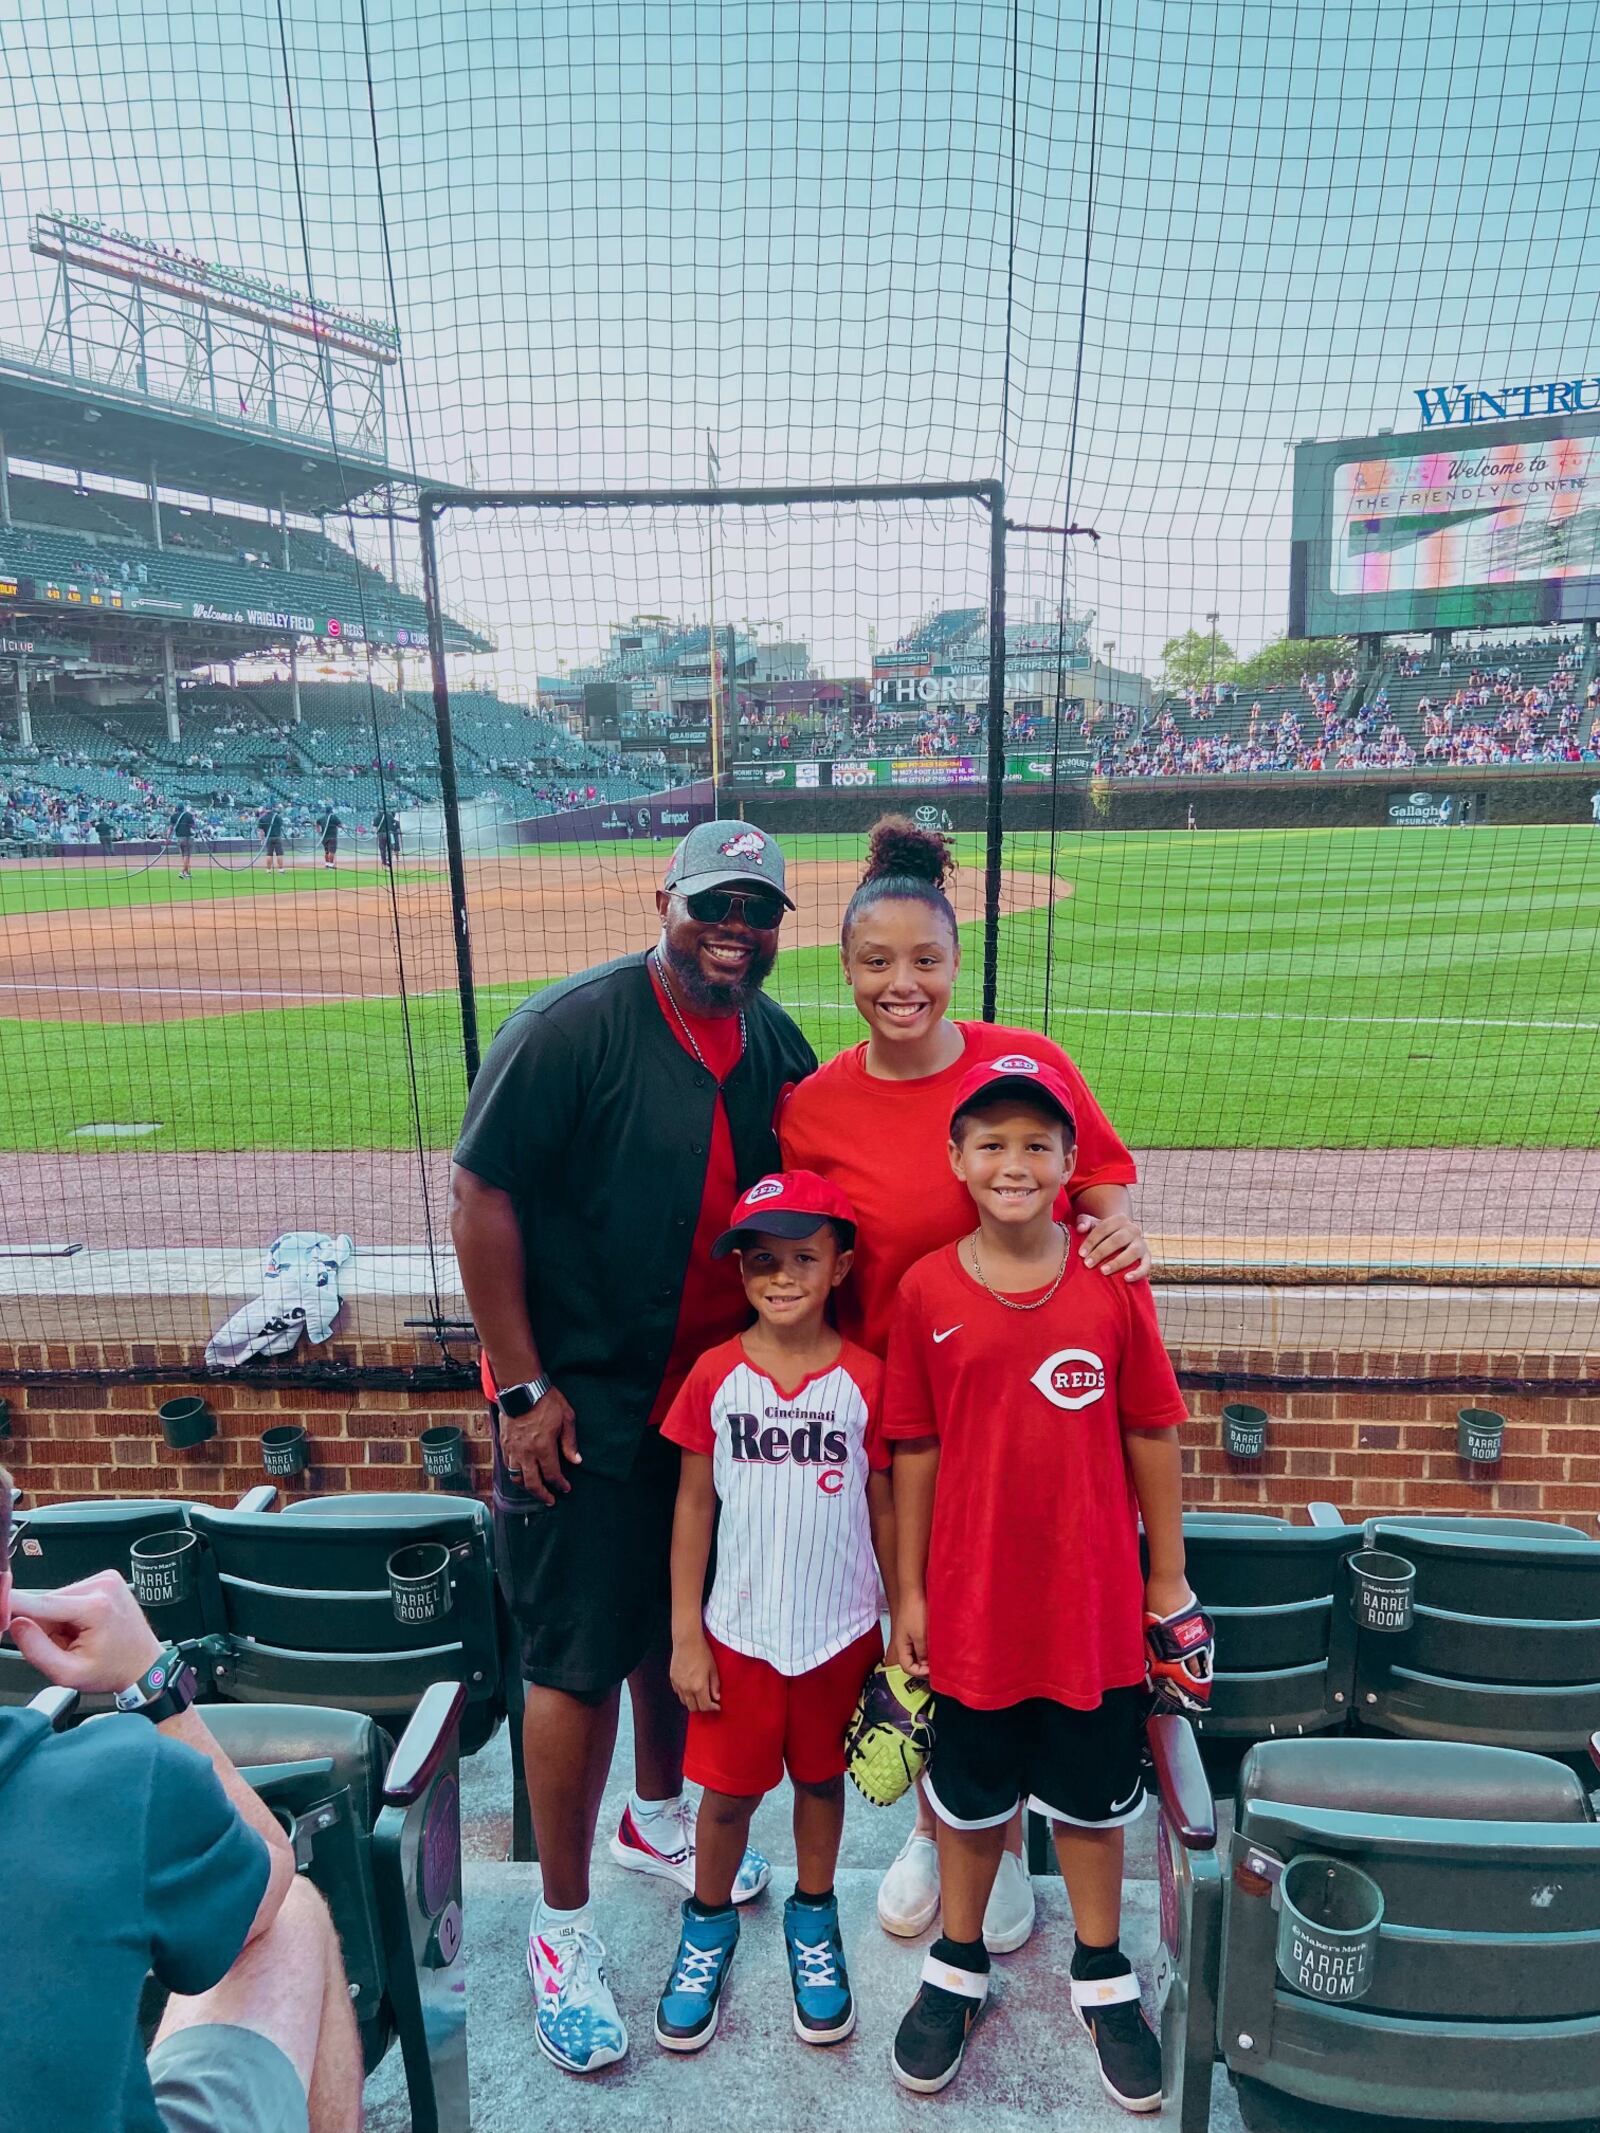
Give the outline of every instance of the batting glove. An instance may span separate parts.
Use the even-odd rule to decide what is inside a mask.
[[[1213,1668],[1214,1632],[1212,1623],[1196,1601],[1165,1618],[1148,1612],[1144,1617],[1149,1684],[1159,1709],[1191,1714],[1204,1714],[1209,1708]]]

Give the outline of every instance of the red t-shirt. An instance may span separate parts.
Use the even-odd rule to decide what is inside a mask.
[[[705,1177],[671,1351],[648,1421],[658,1427],[697,1356],[745,1328],[751,1316],[735,1257],[714,1261],[709,1249],[725,1228],[738,1193],[736,1161],[725,1102],[718,1088]],[[699,1046],[705,1065],[720,1085],[733,1072],[742,1051],[738,1016],[708,1017],[683,1008],[683,1018]],[[648,969],[658,1005],[682,1048],[693,1057],[693,1048],[664,996],[660,977],[652,959]],[[494,1382],[486,1352],[481,1363],[481,1382],[487,1399],[495,1399]]]
[[[1137,1182],[1136,1165],[1070,1058],[1049,1039],[1021,1030],[983,1023],[958,1023],[966,1048],[953,1065],[932,1075],[906,1081],[875,1078],[865,1071],[865,1043],[847,1049],[799,1085],[779,1115],[778,1130],[785,1169],[810,1168],[843,1188],[856,1210],[858,1233],[852,1274],[835,1296],[839,1330],[875,1353],[884,1354],[896,1291],[903,1276],[919,1259],[972,1230],[975,1212],[969,1194],[950,1169],[946,1153],[953,1093],[973,1064],[1017,1050],[1055,1066],[1071,1089],[1077,1134],[1076,1162],[1067,1187],[1073,1195],[1096,1185]]]
[[[1121,1437],[1124,1428],[1176,1427],[1187,1412],[1162,1341],[1149,1286],[1102,1277],[1073,1253],[1056,1296],[1033,1312],[1006,1308],[965,1271],[954,1243],[922,1259],[903,1279],[894,1309],[885,1378],[884,1433],[890,1441],[937,1436],[940,1455],[927,1573],[928,1645],[932,1685],[976,1709],[999,1709],[1033,1696],[1091,1710],[1109,1688],[1137,1685],[1145,1673],[1137,1509]]]

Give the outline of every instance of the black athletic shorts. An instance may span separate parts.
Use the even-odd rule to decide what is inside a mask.
[[[507,1477],[494,1434],[494,1514],[499,1575],[518,1638],[523,1679],[530,1683],[580,1694],[596,1694],[626,1679],[653,1647],[670,1636],[670,1546],[680,1463],[678,1448],[654,1429],[646,1430],[629,1477],[619,1480],[567,1465],[572,1491],[546,1507]],[[499,1411],[490,1409],[492,1431]]]
[[[975,1710],[942,1693],[935,1698],[934,1743],[925,1782],[929,1803],[940,1820],[955,1829],[983,1829],[1005,1823],[1023,1801],[1051,1819],[1087,1827],[1113,1827],[1135,1820],[1144,1805],[1144,1724],[1150,1698],[1142,1686],[1107,1690],[1099,1707],[1085,1712],[1040,1697],[998,1710]]]

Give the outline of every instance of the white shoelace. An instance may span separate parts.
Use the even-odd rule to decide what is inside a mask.
[[[800,1973],[799,1982],[803,1988],[818,1988],[837,1984],[838,1978],[836,1960],[831,1943],[827,1941],[814,1944],[795,1941],[795,1962]]]
[[[604,1948],[597,1935],[584,1927],[564,1926],[543,1930],[540,1935],[557,1955],[560,1996],[570,2004],[584,2004],[595,1999],[604,1988],[603,1972]]]
[[[684,1948],[682,1959],[673,1980],[673,1991],[708,1995],[714,1981],[718,1961],[716,1952],[692,1946]]]

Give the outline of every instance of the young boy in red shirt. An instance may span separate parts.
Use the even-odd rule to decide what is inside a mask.
[[[656,2038],[668,2051],[695,2052],[710,2041],[740,1928],[732,1896],[754,1809],[787,1770],[793,1785],[798,1880],[783,1915],[797,2034],[808,2044],[832,2045],[856,2024],[833,1885],[844,1815],[844,1734],[865,1679],[881,1657],[879,1529],[890,1509],[889,1458],[879,1434],[882,1364],[828,1323],[828,1301],[850,1268],[856,1226],[850,1202],[836,1186],[807,1171],[764,1177],[741,1197],[712,1255],[736,1253],[755,1324],[696,1361],[661,1427],[683,1450],[672,1542],[672,1683],[689,1711],[684,1773],[700,1786],[693,1895],[683,1903],[680,1948],[654,2020]],[[708,1601],[704,1587],[715,1521],[718,1566]]]
[[[1149,1700],[1144,1632],[1151,1617],[1189,1653],[1209,1636],[1185,1579],[1177,1427],[1186,1413],[1146,1286],[1104,1281],[1083,1264],[1051,1212],[1072,1160],[1074,1129],[1067,1084],[1051,1064],[1014,1052],[972,1068],[955,1094],[948,1159],[976,1203],[976,1232],[918,1262],[901,1284],[886,1367],[884,1433],[891,1440],[899,1571],[895,1658],[934,1689],[934,1745],[925,1785],[938,1825],[944,1924],[893,2046],[893,2073],[910,2090],[934,2092],[953,2079],[989,1986],[982,1918],[1010,1820],[1023,1800],[1051,1817],[1077,1934],[1071,1969],[1073,2006],[1094,2040],[1107,2093],[1134,2112],[1160,2109],[1160,2053],[1119,1941],[1124,1827],[1143,1808],[1142,1733]],[[1149,1573],[1141,1574],[1138,1525],[1143,1514]]]

